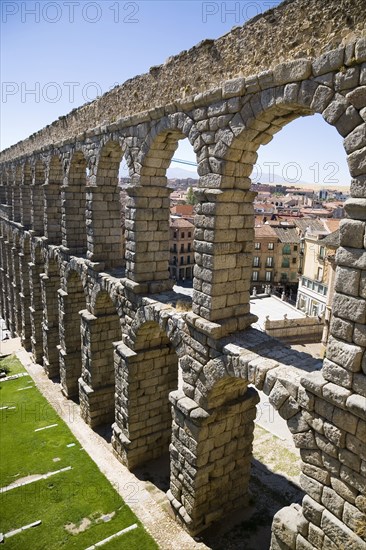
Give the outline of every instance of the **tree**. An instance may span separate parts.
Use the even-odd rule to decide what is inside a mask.
[[[194,194],[192,186],[191,185],[188,189],[186,197],[186,200],[187,204],[194,205],[197,203],[197,199]]]

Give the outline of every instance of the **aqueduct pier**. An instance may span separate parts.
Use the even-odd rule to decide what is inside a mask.
[[[84,420],[92,426],[113,422],[113,451],[131,469],[170,450],[171,474],[169,498],[177,519],[194,535],[247,502],[257,389],[262,389],[287,423],[301,456],[303,503],[280,510],[273,520],[271,549],[366,549],[366,237],[366,75],[365,0],[351,2],[296,0],[285,3],[215,41],[207,41],[128,82],[0,154],[0,315],[51,377],[59,375],[66,396],[79,396]],[[319,113],[342,137],[352,179],[350,199],[346,203],[347,218],[340,223],[341,245],[337,253],[336,289],[326,358],[322,364],[290,350],[251,327],[253,320],[249,306],[254,220],[250,176],[259,146],[268,143],[276,132],[296,118]],[[197,156],[199,175],[194,239],[195,259],[192,312],[179,312],[168,271],[169,251],[169,191],[165,174],[179,139],[188,138]],[[130,172],[124,236],[121,232],[118,179],[119,164],[124,155]],[[183,378],[178,388],[178,364]]]

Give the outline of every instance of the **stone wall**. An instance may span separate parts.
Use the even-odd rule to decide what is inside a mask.
[[[285,315],[283,320],[270,320],[267,315],[264,325],[264,329],[266,333],[274,338],[278,338],[282,340],[292,340],[304,342],[320,342],[323,334],[324,324],[318,317],[308,317],[292,319]]]
[[[21,149],[17,146],[1,155],[0,214],[0,311],[13,335],[20,334],[24,345],[51,377],[59,373],[63,392],[70,397],[79,396],[84,419],[92,426],[113,421],[113,449],[130,469],[167,451],[170,441],[171,487],[168,494],[175,515],[191,533],[197,533],[247,502],[256,389],[263,391],[285,420],[301,453],[303,503],[275,515],[271,549],[335,548],[365,548],[366,410],[366,298],[365,287],[366,259],[366,42],[352,16],[363,2],[322,3],[293,1],[220,39],[240,46],[240,36],[251,28],[258,40],[272,17],[297,26],[306,21],[300,6],[308,8],[305,16],[314,20],[310,42],[329,50],[317,29],[326,28],[330,43],[348,42],[313,59],[289,49],[290,60],[272,59],[263,73],[227,80],[193,97],[180,95],[177,101],[96,129],[99,114],[83,120],[83,109],[71,115],[78,122],[59,131],[60,122]],[[352,178],[351,197],[346,204],[347,217],[340,224],[341,244],[336,257],[336,284],[330,335],[324,363],[290,350],[268,336],[249,327],[257,318],[250,313],[249,293],[252,265],[254,218],[250,176],[259,146],[268,143],[276,132],[297,117],[318,113],[342,135]],[[200,179],[195,191],[198,201],[194,235],[195,264],[192,312],[179,312],[174,306],[179,299],[169,278],[169,191],[165,174],[178,142],[187,136],[196,154]],[[117,184],[119,163],[124,154],[131,171],[124,240],[118,236]],[[109,121],[109,104],[103,98],[90,109],[101,109],[101,119]],[[207,83],[207,72],[197,57],[197,74]],[[178,72],[174,82],[179,83],[179,59],[166,64]],[[86,124],[82,133],[77,133],[78,124]],[[352,24],[357,36],[348,35]]]

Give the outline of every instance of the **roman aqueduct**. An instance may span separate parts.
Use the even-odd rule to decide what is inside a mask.
[[[118,87],[1,153],[0,222],[0,315],[50,377],[60,376],[63,392],[69,397],[79,396],[83,419],[92,426],[113,422],[113,450],[130,469],[170,451],[171,480],[168,495],[177,519],[193,535],[247,502],[253,427],[258,388],[264,391],[286,422],[301,453],[303,502],[277,512],[272,527],[272,549],[366,549],[366,239],[366,75],[365,0],[343,1],[296,0],[287,2],[217,40],[206,41]],[[318,113],[342,136],[352,178],[351,197],[346,204],[348,218],[341,221],[341,245],[336,255],[337,275],[330,335],[324,364],[298,354],[250,326],[255,319],[249,308],[254,219],[250,176],[259,146],[268,143],[276,132],[297,117]],[[194,239],[195,259],[192,312],[180,312],[174,307],[178,297],[169,278],[169,192],[165,175],[179,139],[188,138],[197,156],[199,175]],[[131,175],[125,214],[125,235],[121,234],[118,170],[124,156]],[[183,378],[178,382],[178,364]]]

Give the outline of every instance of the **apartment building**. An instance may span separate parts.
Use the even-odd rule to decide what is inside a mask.
[[[331,305],[328,297],[333,294],[333,289],[335,273],[335,264],[334,262],[336,249],[339,245],[339,229],[329,234],[325,229],[321,231],[308,230],[302,242],[303,270],[299,283],[296,307],[305,313],[310,316],[325,316],[327,307],[329,312],[326,316],[329,321]]]
[[[289,294],[291,291],[296,290],[298,279],[300,237],[294,225],[290,224],[285,224],[282,226],[274,227],[269,224],[265,224],[255,228],[255,237],[252,268],[252,280],[251,289],[256,288],[257,292],[261,292],[264,287],[268,285],[282,293]]]
[[[258,292],[261,292],[263,287],[274,282],[275,254],[278,242],[278,238],[273,228],[267,224],[255,227],[255,233],[252,268],[252,280],[251,291],[252,293],[255,286]]]
[[[193,279],[194,254],[193,249],[193,237],[194,225],[189,221],[180,217],[174,217],[172,216],[170,220],[170,259],[169,266],[170,276],[177,281],[183,281]]]

